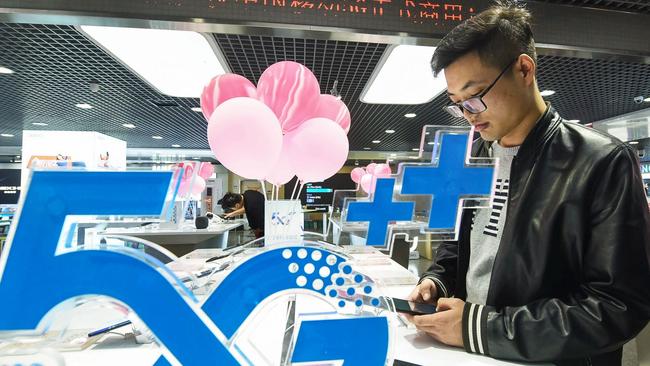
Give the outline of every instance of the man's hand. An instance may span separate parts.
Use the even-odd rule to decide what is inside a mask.
[[[411,293],[408,298],[409,301],[424,303],[435,303],[438,297],[438,293],[436,285],[431,279],[427,278],[417,285]]]
[[[465,302],[459,299],[451,298],[438,298],[437,312],[433,314],[416,316],[406,315],[407,318],[420,330],[425,332],[438,341],[451,346],[463,347],[462,328],[462,318]]]
[[[224,214],[224,218],[230,218],[236,216],[243,215],[245,212],[245,208],[243,207],[240,208],[235,210],[225,215]]]

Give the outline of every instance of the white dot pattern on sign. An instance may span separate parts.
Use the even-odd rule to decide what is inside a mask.
[[[336,257],[333,255],[329,255],[326,259],[326,263],[329,265],[334,265],[336,262]]]
[[[322,257],[322,253],[320,251],[316,250],[314,251],[313,251],[311,256],[313,261],[319,261]]]
[[[329,267],[325,266],[324,266],[319,269],[319,275],[324,278],[329,276],[331,272]]]
[[[283,250],[282,254],[283,258],[287,259],[291,258],[292,254],[292,253],[290,249],[286,249],[284,250]]]
[[[291,263],[288,267],[290,273],[296,273],[299,269],[299,267],[297,263]]]
[[[299,287],[303,287],[307,284],[307,280],[305,276],[299,276],[296,281],[296,283]]]
[[[307,251],[304,249],[299,249],[297,254],[299,259],[305,259],[307,256]]]
[[[307,263],[304,267],[304,269],[305,273],[310,274],[312,274],[315,270],[315,266],[311,263]]]
[[[323,281],[321,279],[317,279],[313,281],[312,286],[314,290],[318,290],[317,291],[322,289],[324,285]]]

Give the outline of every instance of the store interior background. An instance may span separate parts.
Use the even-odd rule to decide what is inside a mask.
[[[216,177],[210,182],[215,202],[219,193],[259,187],[259,183],[243,181],[218,164],[209,148],[206,136],[207,123],[200,111],[198,98],[177,98],[160,93],[86,37],[74,25],[0,23],[0,66],[12,70],[12,74],[0,73],[0,169],[20,169],[22,130],[96,131],[127,142],[127,167],[159,169],[188,159],[216,163]],[[292,60],[308,66],[319,80],[322,94],[331,93],[341,97],[351,111],[352,125],[349,134],[350,156],[341,174],[349,173],[352,168],[370,163],[405,161],[418,155],[423,125],[467,125],[464,120],[450,118],[442,108],[450,102],[444,92],[427,103],[418,105],[368,104],[359,101],[364,89],[381,63],[382,57],[393,44],[370,41],[331,39],[324,37],[303,38],[280,36],[269,30],[268,34],[243,34],[209,33],[223,55],[227,69],[256,83],[263,71],[277,61]],[[609,132],[630,144],[638,151],[645,181],[650,182],[650,57],[624,57],[575,52],[569,55],[541,53],[538,58],[538,79],[540,90],[555,92],[545,97],[565,118]],[[643,14],[650,17],[650,4],[645,0],[546,0],[541,2]],[[414,272],[421,272],[430,263],[426,258],[410,263]],[[251,240],[245,231],[229,237],[232,244]],[[635,364],[635,352],[626,352],[626,365]],[[321,230],[320,215],[312,217],[314,231]],[[91,91],[90,83],[99,84],[99,91]],[[77,108],[80,103],[92,105],[91,109]],[[244,144],[243,149],[255,148]]]

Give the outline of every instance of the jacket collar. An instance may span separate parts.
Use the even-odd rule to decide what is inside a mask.
[[[525,159],[533,157],[537,155],[541,148],[555,133],[560,126],[561,118],[557,111],[549,103],[546,110],[535,125],[526,138],[520,148],[518,155],[521,159]]]
[[[540,149],[553,135],[560,125],[561,118],[556,110],[549,103],[546,110],[539,119],[524,141],[517,155],[521,159],[527,159],[536,156]],[[473,156],[487,157],[492,143],[479,138],[475,143],[472,153]]]

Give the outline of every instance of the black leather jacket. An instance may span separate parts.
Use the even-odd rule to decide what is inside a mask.
[[[608,135],[580,125],[565,122],[550,105],[524,142],[512,164],[506,222],[492,272],[486,306],[466,303],[463,316],[463,336],[466,351],[508,360],[553,362],[559,365],[620,365],[622,346],[644,328],[650,318],[650,218],[636,153],[625,144]],[[458,242],[441,242],[434,264],[423,276],[433,278],[442,296],[466,297],[465,279],[469,263],[472,210],[463,212]],[[474,143],[473,156],[488,156],[489,143],[480,139]]]

